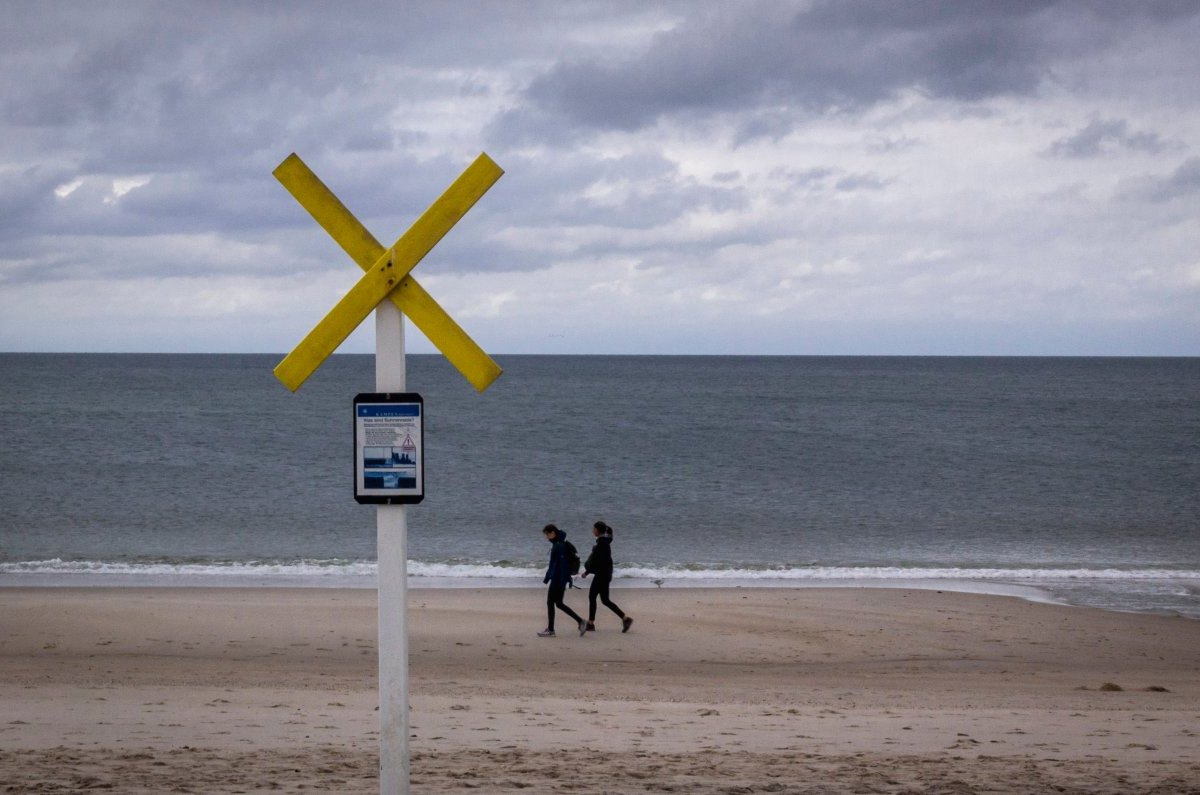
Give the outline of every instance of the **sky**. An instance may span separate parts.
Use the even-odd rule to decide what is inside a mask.
[[[362,274],[271,175],[295,151],[385,246],[394,241],[482,151],[506,172],[412,273],[485,350],[494,354],[1013,355],[1200,355],[1200,2],[883,1],[323,2],[0,2],[0,351],[289,352]],[[375,350],[369,318],[338,350],[361,353]],[[409,352],[436,350],[410,326]]]

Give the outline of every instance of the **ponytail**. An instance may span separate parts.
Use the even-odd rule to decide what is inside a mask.
[[[601,531],[601,535],[606,535],[611,539],[613,536],[613,528],[602,521],[598,521],[594,523],[594,528]]]

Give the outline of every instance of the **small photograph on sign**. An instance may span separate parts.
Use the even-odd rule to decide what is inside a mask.
[[[423,453],[422,449],[423,401],[416,393],[383,394],[369,393],[356,396],[354,404],[356,464],[355,499],[361,503],[414,503],[423,500]]]
[[[411,489],[417,486],[417,452],[415,443],[410,434],[406,434],[404,442],[398,447],[365,447],[363,460],[364,474],[364,483],[367,488],[388,489]]]

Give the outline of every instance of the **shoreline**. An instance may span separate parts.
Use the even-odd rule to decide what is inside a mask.
[[[1200,621],[1200,583],[1193,577],[1182,576],[1135,580],[1074,579],[1022,582],[1017,577],[1011,580],[959,578],[791,578],[681,577],[657,579],[625,576],[613,580],[613,590],[740,589],[905,589],[1015,597],[1031,602],[1145,615],[1177,616]],[[132,588],[265,589],[376,590],[375,574],[276,575],[237,573],[210,573],[182,575],[96,572],[6,572],[0,572],[0,590],[15,588]],[[411,575],[407,578],[409,590],[469,590],[540,589],[544,587],[537,577],[486,577]],[[1124,594],[1132,585],[1154,585],[1175,593],[1159,593],[1154,601]],[[579,584],[582,591],[588,588],[586,579]]]
[[[558,638],[539,639],[546,609],[541,588],[411,589],[409,593],[414,792],[549,791],[562,773],[580,790],[623,795],[670,788],[702,794],[741,790],[802,793],[816,779],[826,791],[1087,792],[1199,791],[1200,751],[1196,741],[1200,624],[1187,619],[1034,603],[1020,598],[933,590],[868,588],[624,588],[613,597],[636,622],[624,635],[610,612],[598,614],[599,632],[580,638],[562,621]],[[376,592],[365,588],[84,588],[0,587],[0,767],[18,791],[71,792],[97,785],[125,792],[331,789],[342,792],[377,792]],[[575,610],[586,610],[585,591],[566,597]]]

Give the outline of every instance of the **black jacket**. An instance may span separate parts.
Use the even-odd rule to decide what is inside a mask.
[[[551,547],[548,567],[544,577],[544,583],[551,583],[555,585],[568,585],[571,581],[572,577],[570,569],[569,555],[566,545],[566,532],[559,530]]]
[[[613,575],[613,563],[610,546],[612,541],[611,536],[599,536],[585,564],[585,572],[598,578],[606,578],[611,579]]]

